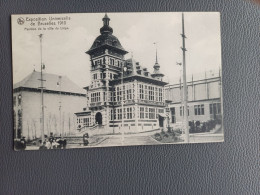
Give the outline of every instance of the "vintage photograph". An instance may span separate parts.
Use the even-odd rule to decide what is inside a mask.
[[[14,149],[18,151],[23,150],[69,149],[74,148],[174,144],[224,142],[224,132],[222,122],[223,113],[222,94],[222,81],[220,12],[147,12],[145,13],[97,13],[63,14],[12,15],[13,104]]]

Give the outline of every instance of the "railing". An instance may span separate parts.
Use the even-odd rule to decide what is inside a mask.
[[[101,102],[97,102],[95,103],[90,103],[90,107],[97,107],[102,105],[102,103]]]
[[[94,65],[94,67],[93,65],[91,69],[94,70],[100,68],[105,68],[105,65]]]
[[[147,100],[142,100],[138,99],[138,101],[137,99],[138,103],[150,104],[161,105],[159,106],[163,106],[166,104],[163,102],[158,102]]]

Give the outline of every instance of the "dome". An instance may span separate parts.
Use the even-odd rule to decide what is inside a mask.
[[[117,37],[113,36],[115,35],[104,33],[106,34],[102,34],[97,37],[91,47],[90,50],[93,50],[97,48],[102,46],[107,45],[114,47],[121,50],[125,50],[124,49],[121,44]]]
[[[100,28],[100,35],[95,40],[88,52],[85,52],[89,54],[94,50],[101,47],[106,46],[115,48],[119,50],[125,54],[129,52],[125,51],[118,39],[118,38],[113,35],[113,30],[109,25],[110,18],[109,18],[106,13],[103,19],[102,18],[103,22],[103,27]]]

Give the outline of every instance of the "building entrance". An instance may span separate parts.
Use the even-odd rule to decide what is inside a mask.
[[[97,112],[95,118],[96,124],[101,125],[102,125],[102,114],[99,112]]]
[[[163,127],[164,119],[163,117],[159,115],[159,126],[162,127]]]

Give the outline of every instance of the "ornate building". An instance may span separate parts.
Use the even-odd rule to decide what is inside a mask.
[[[113,35],[113,30],[109,25],[110,18],[106,14],[103,20],[103,26],[100,30],[101,35],[98,36],[91,47],[86,53],[90,55],[91,67],[90,73],[91,77],[91,84],[85,88],[87,92],[88,103],[83,112],[75,113],[77,117],[78,131],[92,130],[96,134],[110,133],[127,132],[138,132],[156,129],[164,125],[165,115],[165,108],[164,87],[167,83],[163,81],[164,75],[160,73],[160,66],[158,63],[156,52],[156,62],[154,66],[154,71],[151,75],[146,68],[142,67],[139,63],[132,58],[125,60],[125,56],[128,52],[122,47],[118,38]]]

